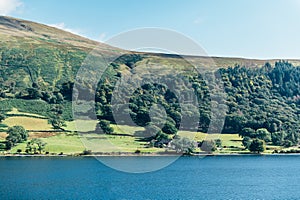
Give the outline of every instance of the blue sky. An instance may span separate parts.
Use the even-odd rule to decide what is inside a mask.
[[[145,27],[158,27],[170,29],[177,31],[190,37],[200,44],[206,51],[209,55],[218,56],[256,58],[300,58],[300,0],[188,0],[184,1],[180,0],[150,0],[148,1],[136,0],[37,0],[0,0],[0,14],[26,19],[56,26],[85,36],[96,40],[100,40],[104,41],[110,37],[127,30]]]

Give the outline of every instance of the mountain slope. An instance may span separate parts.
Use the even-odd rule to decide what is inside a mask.
[[[76,47],[82,49],[92,49],[97,45],[101,45],[105,48],[109,48],[109,46],[102,44],[65,31],[56,28],[41,24],[15,18],[7,17],[0,16],[0,29],[1,43],[12,44],[18,46],[17,42],[21,42],[21,44],[24,42],[29,45],[34,45],[46,43],[49,45],[57,46],[61,45],[62,46],[71,46]]]
[[[6,92],[8,96],[16,96],[20,92],[34,85],[46,90],[54,90],[57,85],[73,80],[77,70],[89,52],[96,47],[104,53],[119,50],[104,44],[87,39],[59,29],[41,24],[9,17],[0,17],[0,61],[1,75],[0,82],[2,86],[1,90]]]
[[[8,95],[13,96],[17,93],[33,85],[37,85],[44,90],[55,90],[55,87],[74,79],[76,72],[88,53],[97,46],[100,51],[104,53],[120,52],[127,53],[126,51],[115,48],[102,43],[96,42],[53,27],[29,21],[7,17],[0,16],[0,57],[1,77],[0,82],[3,86],[0,88],[7,91],[12,90],[13,94],[9,91]],[[200,65],[207,65],[212,58],[216,66],[221,67],[225,67],[238,65],[251,67],[262,66],[267,60],[259,60],[235,58],[225,58],[215,57],[211,58],[201,57],[190,57],[191,60]],[[159,64],[164,63],[178,65],[184,65],[181,59],[173,55],[149,53],[137,53],[142,56],[145,64],[149,60],[156,60]],[[296,60],[290,62],[298,65],[300,62]],[[270,63],[274,64],[276,60],[271,60]],[[13,88],[8,88],[12,85],[16,86]]]

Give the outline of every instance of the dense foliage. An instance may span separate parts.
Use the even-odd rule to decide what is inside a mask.
[[[299,105],[300,68],[292,66],[289,62],[280,61],[275,63],[273,68],[268,62],[262,68],[249,68],[237,66],[233,68],[221,69],[222,77],[228,97],[227,105],[230,107],[227,115],[223,132],[226,133],[238,133],[243,137],[255,138],[270,142],[276,145],[284,145],[289,140],[292,146],[299,142],[299,114],[300,112]],[[244,138],[246,147],[249,147],[248,140]]]
[[[292,66],[289,62],[279,61],[273,67],[267,62],[263,67],[257,68],[251,68],[238,66],[219,69],[227,96],[224,103],[229,107],[226,115],[223,133],[238,133],[243,137],[256,138],[275,145],[296,145],[299,141],[299,115],[300,95],[299,90],[300,78],[300,68]],[[176,130],[179,126],[183,112],[176,97],[165,85],[153,84],[148,83],[144,85],[133,93],[130,97],[129,111],[134,122],[141,126],[145,126],[150,123],[150,109],[153,104],[159,104],[163,106],[167,114],[167,120],[162,130],[165,134],[176,134]],[[191,105],[188,111],[193,112],[199,111],[200,117],[198,131],[207,132],[212,116],[216,113],[210,113],[210,108],[214,102],[211,100],[208,87],[200,76],[189,74],[188,77],[191,82],[200,103],[198,108]],[[114,122],[110,104],[115,83],[118,77],[117,73],[110,79],[105,79],[105,83],[100,84],[96,98],[99,118],[109,120]],[[182,88],[183,92],[190,88]],[[180,127],[187,130],[190,127]],[[124,109],[120,104],[119,109]],[[118,114],[123,113],[120,110]]]
[[[137,54],[129,54],[121,57],[110,65],[99,82],[95,96],[97,118],[102,121],[100,125],[106,129],[106,133],[113,133],[109,123],[115,123],[115,118],[121,118],[129,112],[132,119],[137,125],[142,126],[147,130],[154,129],[151,124],[153,120],[159,121],[165,117],[166,121],[160,129],[155,128],[154,132],[148,139],[162,140],[166,141],[176,134],[179,128],[183,130],[189,130],[195,128],[202,132],[207,132],[212,120],[219,114],[211,111],[212,106],[228,107],[222,133],[239,133],[244,139],[245,147],[249,149],[255,138],[274,145],[291,146],[298,144],[299,140],[300,87],[300,68],[284,61],[276,62],[274,66],[268,63],[261,67],[255,68],[240,66],[229,67],[225,66],[217,71],[220,76],[220,80],[224,86],[225,93],[224,100],[220,102],[216,102],[211,92],[217,89],[217,84],[207,85],[202,76],[192,71],[181,73],[186,79],[187,83],[174,79],[166,73],[162,78],[181,91],[183,95],[188,95],[192,91],[197,97],[198,105],[191,104],[185,107],[181,106],[178,98],[172,91],[170,85],[149,82],[142,85],[126,97],[130,98],[128,107],[125,106],[125,100],[112,108],[111,100],[116,84],[125,73],[136,74],[138,68],[143,67],[140,63],[151,60],[148,56]],[[71,109],[70,104],[75,75],[87,53],[81,51],[66,51],[59,49],[43,47],[32,49],[7,48],[3,47],[0,50],[0,84],[1,110],[7,111],[12,107],[16,107],[20,110],[41,114],[51,118],[51,124],[57,128],[63,127],[63,120],[71,120]],[[182,116],[192,116],[191,113],[198,113],[199,124],[181,124]],[[160,112],[149,113],[153,105],[159,105],[166,111],[166,116],[162,116]],[[56,105],[63,105],[64,112],[53,114],[52,108]],[[34,101],[32,108],[26,100]],[[117,116],[113,115],[112,109],[115,109]],[[218,131],[213,127],[211,131]]]
[[[28,137],[28,132],[21,126],[12,126],[14,127],[10,127],[7,132],[8,136],[6,138],[6,147],[7,149],[11,149],[11,148],[19,143],[26,141]]]

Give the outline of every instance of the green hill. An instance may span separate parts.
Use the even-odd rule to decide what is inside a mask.
[[[217,101],[213,93],[219,89],[218,84],[206,85],[203,76],[196,73],[190,63],[176,55],[150,53],[130,52],[90,40],[56,28],[33,22],[7,17],[0,17],[0,108],[2,113],[7,114],[6,126],[18,125],[18,120],[27,122],[23,126],[32,127],[27,123],[28,117],[34,118],[37,124],[43,124],[41,131],[51,131],[44,123],[47,118],[57,118],[72,122],[71,102],[73,85],[76,74],[88,54],[96,47],[105,55],[113,55],[117,52],[125,54],[111,64],[98,84],[96,95],[96,114],[103,127],[115,126],[115,117],[112,113],[111,99],[116,84],[121,77],[133,74],[142,74],[150,76],[149,65],[152,73],[161,74],[163,79],[167,80],[183,92],[196,94],[200,105],[190,105],[187,110],[180,105],[177,97],[171,91],[167,85],[148,83],[127,96],[130,100],[130,114],[134,122],[143,127],[147,127],[151,122],[149,115],[151,106],[157,104],[163,106],[166,111],[167,121],[160,131],[153,127],[157,134],[146,137],[137,136],[148,131],[143,129],[133,129],[133,134],[125,133],[125,136],[115,130],[106,129],[108,133],[107,137],[118,140],[124,138],[116,143],[128,142],[129,149],[133,151],[139,148],[157,148],[168,144],[170,140],[176,138],[178,134],[187,138],[194,125],[188,124],[181,127],[181,132],[177,134],[183,116],[187,116],[199,112],[199,124],[194,128],[203,134],[208,132],[212,119],[218,118],[218,113],[212,113],[212,106],[226,107],[226,114],[224,127],[216,127],[210,131],[216,131],[221,128],[222,133],[234,134],[232,141],[225,136],[225,143],[221,149],[230,146],[237,151],[243,150],[238,134],[252,142],[256,139],[264,141],[270,149],[294,146],[297,147],[299,141],[300,85],[300,60],[266,60],[235,58],[207,57],[196,57],[190,56],[188,59],[199,66],[203,66],[220,75],[217,79],[224,88],[223,101]],[[63,140],[67,138],[49,134],[36,134],[32,132],[30,137],[34,139],[35,135],[57,137],[48,140],[53,142],[58,138]],[[126,111],[123,105],[125,101],[120,101],[118,105],[118,117],[122,118]],[[178,74],[186,79],[187,83],[173,78],[170,74]],[[73,140],[77,152],[83,148],[78,146],[77,136]],[[199,136],[195,139],[200,147],[203,142],[203,137]],[[77,131],[68,126],[64,131]],[[85,82],[81,82],[88,89],[92,88]],[[128,133],[130,129],[124,121],[122,126],[127,127]],[[7,127],[3,125],[2,132],[6,131]],[[72,148],[68,147],[67,152],[72,152]],[[153,113],[159,119],[159,113]],[[5,140],[5,135],[0,136]],[[34,131],[39,129],[35,126]],[[17,109],[17,113],[12,112]]]

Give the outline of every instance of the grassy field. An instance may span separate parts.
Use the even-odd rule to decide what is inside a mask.
[[[10,111],[5,114],[12,115],[21,115],[31,117],[44,118],[44,116],[36,114],[31,113],[21,112],[17,109],[16,108],[12,108],[11,111]]]
[[[44,130],[49,131],[53,130],[51,126],[46,119],[41,119],[37,118],[27,117],[22,116],[22,117],[17,116],[15,117],[9,117],[4,120],[3,123],[10,127],[15,125],[19,125],[24,127],[27,130]]]
[[[62,132],[54,132],[47,119],[45,119],[41,116],[29,113],[24,113],[14,109],[8,114],[19,114],[23,116],[10,116],[1,123],[0,141],[4,141],[6,136],[5,130],[9,127],[16,125],[21,125],[27,130],[35,132],[29,132],[29,140],[33,138],[40,138],[47,143],[45,151],[54,154],[58,154],[62,152],[65,154],[75,154],[82,153],[85,149],[90,150],[93,152],[103,152],[107,153],[112,152],[116,153],[123,152],[128,152],[132,153],[139,149],[143,153],[154,153],[167,151],[163,148],[149,148],[147,142],[141,140],[141,138],[134,136],[134,132],[143,130],[143,127],[134,127],[122,125],[112,125],[115,131],[114,135],[96,134],[94,132],[97,121],[80,120],[75,122],[67,122],[66,130],[71,131],[70,133]],[[197,132],[181,131],[177,133],[182,137],[186,137],[198,142],[205,140],[221,139],[222,143],[222,148],[218,148],[217,153],[247,153],[250,151],[244,149],[242,145],[242,139],[236,134],[208,134]],[[19,144],[11,149],[10,153],[16,153],[19,148],[24,152],[26,148],[26,141],[25,143]],[[271,153],[276,149],[280,148],[276,146],[267,145],[266,153]],[[81,134],[77,134],[73,132],[79,129]],[[195,152],[201,152],[198,147]],[[35,118],[37,117],[42,117],[42,118]]]
[[[29,113],[19,112],[16,108],[14,108],[6,114],[10,114],[23,115],[21,116],[13,116],[6,118],[2,123],[3,128],[1,129],[6,131],[7,127],[11,127],[17,125],[23,126],[29,133],[29,140],[33,138],[40,138],[47,143],[45,150],[47,152],[58,154],[62,152],[68,154],[81,153],[85,148],[79,136],[75,134],[70,134],[55,132],[54,133],[52,128],[47,119],[41,119],[45,116]],[[19,148],[24,152],[26,148],[26,141],[14,147],[9,151],[12,153],[16,153]],[[6,136],[5,131],[0,134],[0,140],[4,141]],[[39,116],[41,118],[35,118]],[[37,132],[41,130],[43,132]],[[36,131],[34,132],[30,132],[31,131]]]
[[[45,150],[43,151],[53,154],[59,154],[62,152],[65,154],[69,154],[82,153],[85,148],[79,136],[75,135],[61,133],[54,136],[46,137],[41,139],[47,144]],[[10,152],[12,153],[16,153],[18,149],[21,149],[23,153],[24,151],[25,153],[26,146],[26,142],[19,144],[11,149]]]
[[[42,140],[47,143],[45,150],[46,151],[53,153],[59,153],[61,152],[69,154],[75,153],[79,153],[83,152],[84,149],[86,149],[83,144],[79,136],[78,135],[68,134],[58,134],[58,135],[46,138],[43,138]]]

